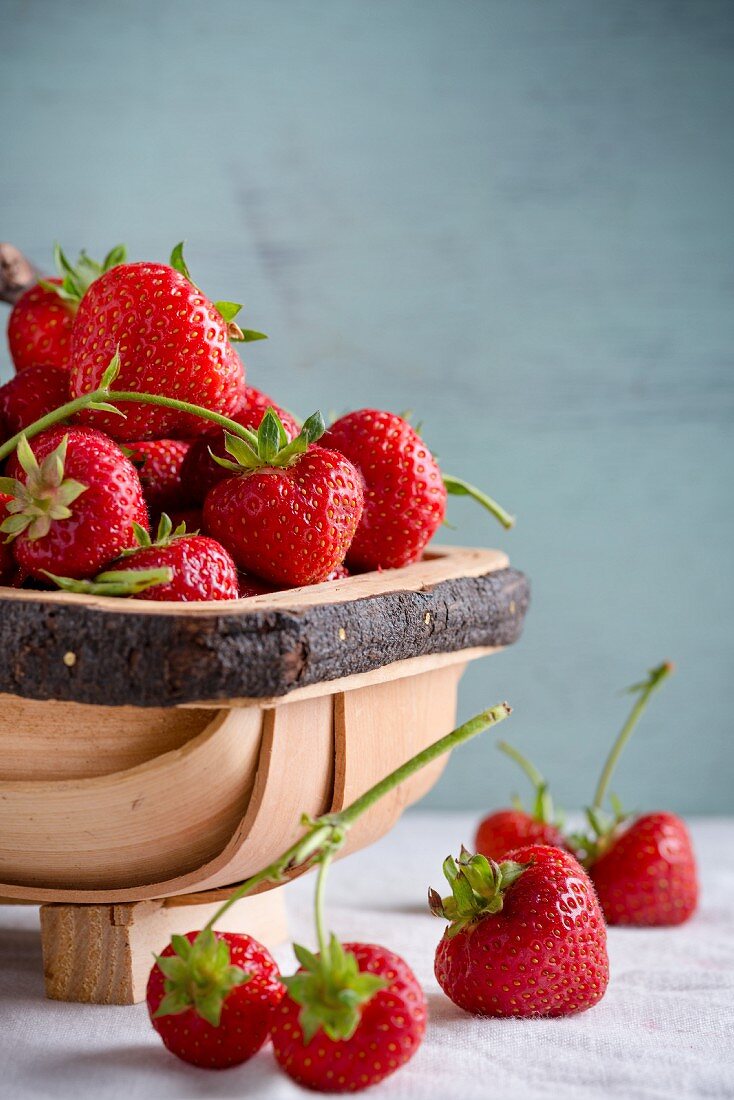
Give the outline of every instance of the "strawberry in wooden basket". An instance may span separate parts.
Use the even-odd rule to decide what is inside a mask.
[[[267,411],[257,432],[241,438],[226,433],[226,447],[229,458],[216,460],[233,475],[211,488],[204,505],[204,528],[227,548],[240,569],[278,585],[297,586],[323,581],[345,558],[362,513],[363,493],[360,475],[345,457],[315,444],[324,432],[324,423],[319,412],[308,418],[296,439],[289,441],[285,429],[273,409]]]
[[[521,766],[535,788],[535,798],[531,812],[525,811],[520,803],[514,800],[513,808],[504,808],[493,812],[481,820],[476,833],[475,845],[476,851],[489,859],[501,860],[509,850],[528,844],[543,844],[563,848],[567,847],[561,828],[561,820],[554,820],[553,804],[546,781],[534,766],[514,748],[505,742],[500,742],[498,747]]]
[[[203,1068],[223,1069],[246,1062],[263,1046],[269,1034],[271,1014],[285,994],[277,965],[265,947],[248,935],[206,930],[175,937],[156,960],[148,981],[146,999],[151,1021],[167,1048],[180,1059]]]
[[[0,387],[0,421],[4,426],[4,431],[7,438],[14,435],[69,400],[69,372],[59,367],[39,365],[28,367]]]
[[[510,851],[500,864],[463,850],[458,861],[449,856],[443,867],[452,895],[442,899],[435,890],[428,891],[431,912],[450,921],[435,955],[435,976],[447,996],[463,1010],[479,1016],[510,1017],[566,1016],[592,1007],[603,997],[609,978],[605,922],[588,875],[572,854],[549,846],[529,845]]]
[[[660,926],[676,925],[687,921],[697,908],[699,891],[696,861],[689,834],[684,822],[674,814],[663,812],[648,813],[630,820],[617,799],[611,797],[612,815],[605,815],[602,809],[611,776],[620,755],[651,695],[672,671],[672,663],[666,662],[651,671],[646,679],[628,690],[637,697],[628,719],[614,743],[601,774],[592,805],[587,811],[589,831],[569,838],[587,867],[597,892],[607,923],[615,925]]]
[[[134,524],[137,546],[125,551],[119,560],[107,565],[103,572],[91,580],[79,580],[47,573],[51,580],[63,590],[94,595],[133,596],[145,600],[185,602],[231,600],[239,597],[239,582],[236,568],[229,554],[216,540],[197,533],[187,533],[183,523],[174,530],[170,519],[164,512],[159,522],[154,542],[145,528]]]
[[[231,472],[217,463],[216,458],[228,458],[223,432],[219,436],[194,440],[183,463],[181,478],[192,501],[203,504],[208,491],[217,483],[231,476]],[[242,406],[231,416],[234,421],[254,432],[258,429],[268,408],[272,408],[278,416],[289,442],[299,436],[300,428],[296,420],[287,412],[274,403],[267,395],[251,386],[245,386]]]
[[[400,567],[419,560],[425,548],[444,520],[447,494],[471,495],[492,512],[506,528],[515,522],[498,504],[466,482],[443,474],[422,438],[405,419],[395,414],[371,409],[364,409],[347,414],[332,425],[324,437],[325,445],[344,454],[361,472],[365,487],[365,503],[361,521],[349,551],[348,565],[358,571]]]
[[[16,570],[16,564],[11,545],[4,540],[0,538],[0,584],[9,584]],[[8,494],[0,492],[0,523],[8,516],[7,505],[13,501],[14,497]]]
[[[60,248],[56,246],[54,256],[60,276],[37,283],[24,292],[14,305],[8,318],[8,342],[11,356],[17,372],[36,366],[48,366],[69,371],[71,335],[74,317],[80,301],[93,281],[106,271],[125,260],[125,246],[118,246],[109,252],[102,264],[94,262],[82,251],[75,266],[71,264]]]
[[[8,464],[9,476],[0,478],[0,491],[14,497],[6,509],[9,513],[0,526],[0,530],[13,541],[13,553],[19,565],[35,578],[44,579],[50,571],[74,578],[90,577],[135,542],[134,523],[147,529],[148,518],[139,478],[132,464],[116,443],[100,432],[84,427],[54,427],[34,437],[32,448],[23,436]]]
[[[258,340],[262,334],[241,330],[233,321],[241,307],[232,302],[211,302],[191,280],[180,245],[174,249],[170,264],[136,263],[118,265],[95,281],[82,299],[73,325],[71,386],[74,396],[96,390],[118,347],[120,364],[116,388],[126,392],[148,392],[174,401],[183,400],[227,416],[237,411],[242,401],[244,385],[243,367],[229,340]],[[104,411],[83,412],[81,418],[125,441],[197,436],[209,428],[200,420],[177,408],[127,403],[125,420]]]
[[[183,468],[187,454],[192,445],[190,441],[163,439],[130,443],[126,448],[128,455],[138,471],[147,505],[151,516],[156,518],[163,512],[170,513],[186,508],[193,503],[193,498],[184,479]]]

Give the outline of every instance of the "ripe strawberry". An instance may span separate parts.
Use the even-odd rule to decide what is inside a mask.
[[[38,419],[67,402],[69,398],[69,375],[67,371],[57,367],[38,365],[29,366],[0,387],[0,416],[7,438],[21,431]]]
[[[487,816],[479,823],[475,839],[475,850],[489,859],[500,860],[512,849],[528,844],[540,844],[567,848],[559,823],[553,822],[554,812],[553,803],[545,780],[535,767],[515,749],[504,741],[497,746],[520,765],[534,786],[535,796],[532,812],[527,813],[517,799],[513,809],[502,809]]]
[[[171,257],[172,266],[150,263],[123,264],[102,275],[88,290],[80,305],[73,325],[71,387],[75,396],[97,389],[118,345],[121,365],[115,384],[117,391],[143,391],[196,404],[225,415],[233,414],[242,402],[244,379],[242,366],[228,339],[257,339],[261,334],[242,332],[232,319],[240,307],[228,302],[211,303],[190,279],[179,245]],[[132,402],[124,404],[125,420],[107,412],[85,411],[81,418],[123,440],[143,440],[197,436],[207,430],[203,419],[173,409]]]
[[[275,1057],[287,1075],[302,1086],[324,1092],[354,1092],[378,1083],[405,1064],[417,1050],[425,1033],[426,1003],[422,988],[404,960],[382,946],[359,943],[340,944],[332,937],[326,962],[302,948],[295,948],[302,966],[293,977],[282,979],[289,991],[273,1015],[271,1035]]]
[[[160,521],[155,542],[152,542],[146,530],[136,526],[136,534],[140,548],[126,552],[120,561],[108,567],[104,576],[113,581],[117,572],[133,573],[137,570],[170,569],[171,582],[148,587],[138,595],[140,599],[183,602],[237,599],[239,594],[237,570],[228,552],[215,540],[203,535],[187,535],[183,526],[173,531],[169,517],[164,513]]]
[[[365,503],[361,521],[349,551],[348,565],[356,569],[396,568],[418,560],[426,546],[444,519],[447,493],[439,467],[424,442],[408,422],[395,414],[366,409],[348,414],[335,422],[324,436],[324,444],[344,454],[361,472],[365,485]]]
[[[285,992],[276,963],[263,945],[245,934],[205,931],[174,937],[153,966],[147,985],[146,1000],[151,1021],[167,1049],[182,1060],[203,1068],[223,1069],[246,1062],[262,1047],[268,1036],[271,1016]]]
[[[359,474],[341,454],[313,445],[323,432],[323,421],[318,413],[307,419],[298,437],[290,443],[276,413],[268,409],[256,434],[249,432],[246,439],[226,434],[227,452],[238,461],[217,460],[238,475],[215,484],[207,496],[204,508],[205,529],[228,549],[240,569],[278,585],[297,586],[323,581],[344,559],[362,513],[363,495]]]
[[[191,500],[203,503],[208,492],[215,484],[232,475],[211,456],[227,458],[223,431],[219,435],[194,441],[183,465],[182,478]],[[289,442],[297,437],[300,429],[294,418],[278,406],[265,394],[253,387],[245,386],[243,403],[231,419],[256,433],[268,408],[273,408],[279,417]]]
[[[157,517],[163,512],[170,514],[175,511],[184,509],[190,504],[192,499],[182,475],[184,461],[191,445],[188,440],[160,440],[129,443],[127,447],[131,460],[138,471],[144,494],[151,516]]]
[[[683,821],[673,813],[649,813],[638,818],[622,831],[612,835],[610,845],[590,864],[589,871],[606,919],[609,925],[668,926],[680,924],[689,919],[697,907],[699,891],[695,858],[689,834]]]
[[[542,845],[528,845],[512,851],[501,865],[465,851],[457,862],[449,856],[443,867],[453,894],[442,900],[436,891],[428,891],[431,911],[451,921],[435,953],[435,975],[444,992],[457,1006],[475,1015],[500,1017],[563,1016],[590,1008],[604,995],[609,978],[605,923],[591,883],[583,868],[570,853]]]
[[[32,576],[43,579],[52,571],[74,578],[93,576],[100,568],[134,543],[134,522],[147,529],[148,517],[137,472],[116,444],[100,432],[84,427],[53,427],[33,438],[33,450],[24,437],[8,463],[9,477],[0,478],[0,491],[14,496],[7,510],[11,513],[0,526],[0,530],[14,539],[13,549],[16,560]]]
[[[74,316],[79,302],[93,280],[116,264],[123,262],[125,255],[125,247],[119,246],[110,252],[100,266],[82,252],[76,265],[71,265],[58,245],[55,249],[55,260],[61,276],[40,282],[27,290],[12,307],[8,322],[8,340],[11,357],[18,372],[34,366],[50,366],[68,371],[70,367],[70,342]]]

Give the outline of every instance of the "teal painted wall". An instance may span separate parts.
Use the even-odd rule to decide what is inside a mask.
[[[732,811],[732,450],[734,9],[712,0],[547,0],[316,0],[105,2],[2,0],[0,72],[3,113],[0,235],[47,263],[53,239],[97,252],[126,239],[134,257],[161,258],[184,235],[195,276],[213,295],[247,302],[247,322],[272,335],[247,353],[252,380],[301,412],[373,405],[415,409],[446,468],[487,487],[520,516],[517,530],[507,536],[464,501],[452,505],[453,541],[504,546],[534,580],[534,602],[522,645],[472,667],[463,682],[462,714],[506,696],[517,708],[505,731],[543,766],[567,805],[588,799],[602,752],[628,706],[615,692],[663,657],[676,658],[680,672],[656,702],[622,767],[616,786],[632,806],[664,805],[687,811]],[[434,805],[480,807],[504,798],[515,775],[485,740],[457,754],[431,800]]]

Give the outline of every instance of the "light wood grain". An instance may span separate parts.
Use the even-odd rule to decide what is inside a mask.
[[[216,911],[216,904],[169,905],[162,901],[146,901],[133,904],[97,905],[74,905],[50,904],[41,906],[41,928],[46,996],[56,1000],[102,1004],[131,1004],[143,1000],[153,955],[161,952],[175,933],[182,934],[200,929]],[[239,901],[227,914],[221,930],[247,933],[271,949],[287,938],[287,923],[282,888]]]

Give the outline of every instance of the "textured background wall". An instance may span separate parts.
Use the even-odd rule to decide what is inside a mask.
[[[690,811],[731,810],[732,457],[734,8],[711,0],[483,0],[215,0],[209,2],[1,0],[0,86],[3,101],[0,235],[47,263],[52,240],[97,252],[126,239],[135,258],[162,258],[184,236],[195,277],[212,295],[246,302],[248,322],[272,337],[247,352],[251,379],[301,413],[368,405],[415,410],[446,468],[482,484],[518,513],[519,525],[509,536],[461,500],[452,505],[450,542],[501,544],[534,580],[534,605],[521,646],[471,668],[464,681],[462,713],[507,696],[517,708],[507,733],[543,766],[567,805],[588,799],[602,752],[628,706],[615,692],[664,656],[676,658],[680,673],[657,699],[616,783],[632,806],[663,805]],[[432,798],[434,805],[480,807],[504,796],[515,777],[486,741],[459,753]]]

